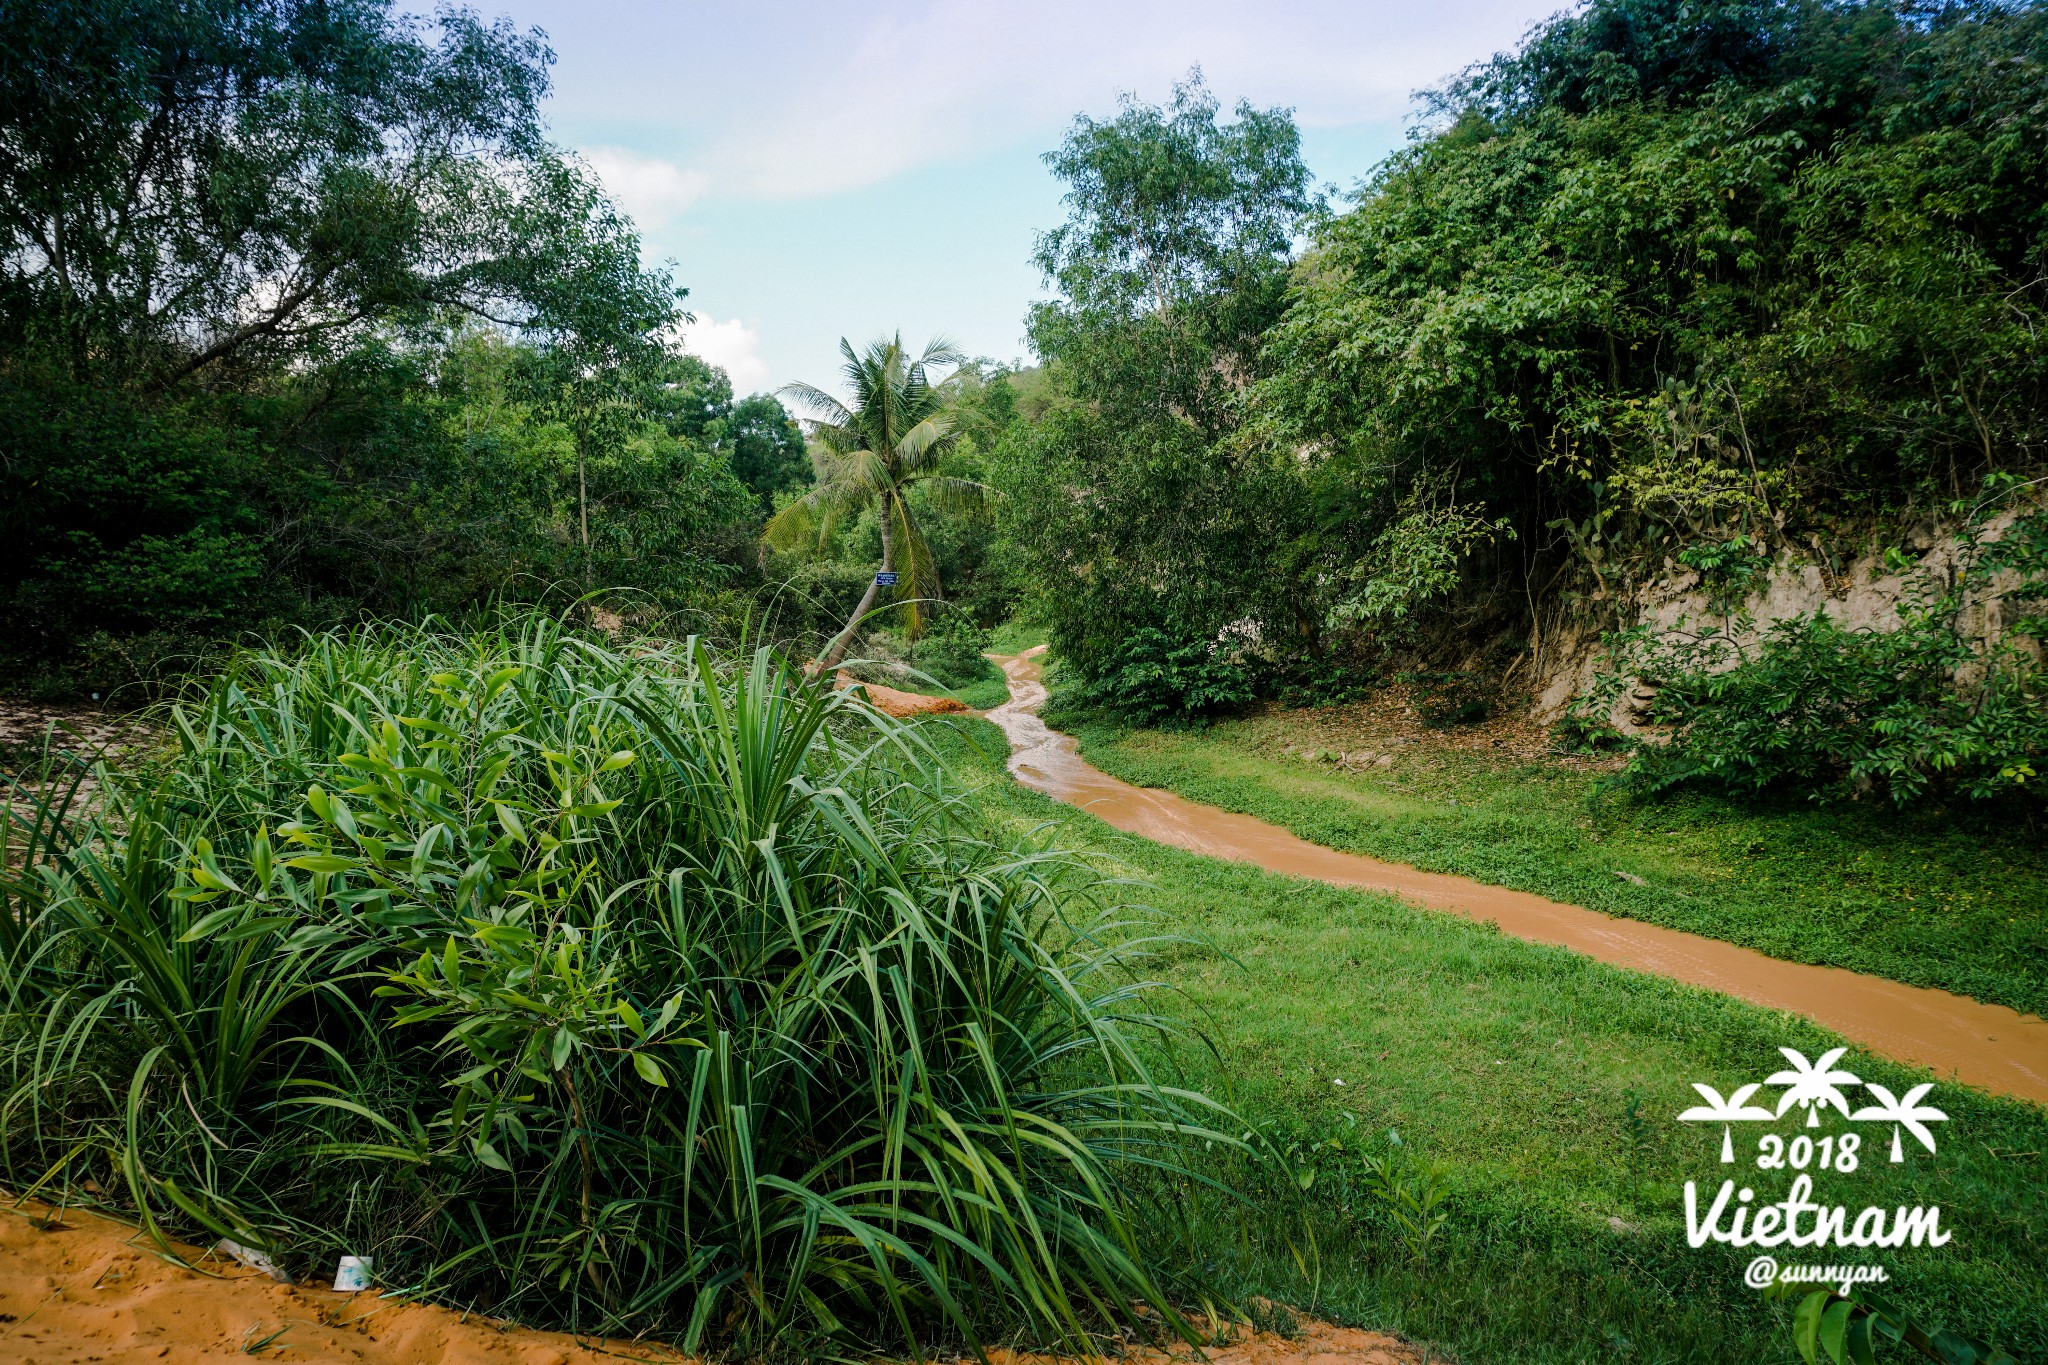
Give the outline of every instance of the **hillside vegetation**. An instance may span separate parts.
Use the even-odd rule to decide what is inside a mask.
[[[1832,571],[1920,518],[1940,516],[1976,548],[1956,559],[1908,557],[1910,642],[1892,651],[1807,629],[1767,651],[1778,676],[1723,705],[1789,711],[1796,722],[1780,748],[1811,747],[1815,733],[1854,732],[1801,771],[1752,760],[1775,736],[1717,729],[1698,656],[1627,659],[1694,709],[1664,718],[1699,731],[1694,775],[1825,785],[1847,774],[1910,800],[1932,789],[1992,797],[2025,785],[2043,748],[2039,661],[2044,529],[2035,486],[2048,429],[2048,10],[2037,4],[1705,3],[1599,0],[1432,93],[1432,120],[1337,212],[1318,209],[1287,113],[1242,107],[1228,124],[1198,84],[1162,108],[1130,102],[1113,121],[1080,120],[1050,164],[1072,185],[1070,222],[1042,239],[1040,258],[1059,294],[1031,323],[1052,397],[1008,444],[1006,526],[1021,573],[1083,700],[1168,719],[1229,711],[1257,694],[1339,697],[1403,669],[1459,672],[1526,688],[1558,663],[1558,643],[1634,626],[1637,588],[1684,573],[1710,584],[1719,610],[1688,634],[1731,634],[1772,563],[1813,559]],[[1886,723],[1928,707],[1930,683],[1950,701],[1910,740],[1873,757]],[[1980,582],[2008,598],[1987,614]]]

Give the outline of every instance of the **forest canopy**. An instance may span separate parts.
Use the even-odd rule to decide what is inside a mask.
[[[210,641],[283,624],[464,607],[485,597],[593,585],[639,589],[671,605],[746,573],[751,533],[777,492],[809,478],[801,434],[772,397],[735,401],[724,375],[672,347],[685,296],[666,270],[643,267],[638,236],[585,166],[548,142],[539,112],[553,58],[540,35],[448,7],[426,22],[379,0],[122,0],[12,8],[0,54],[0,235],[0,445],[10,492],[0,517],[1,668],[14,680],[53,694],[121,684],[188,661]]]

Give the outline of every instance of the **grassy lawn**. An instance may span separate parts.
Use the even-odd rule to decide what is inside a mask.
[[[2048,846],[2012,814],[1900,812],[1880,803],[1739,802],[1697,791],[1648,800],[1597,796],[1598,767],[1428,740],[1385,746],[1392,763],[1352,772],[1315,757],[1346,741],[1341,714],[1291,711],[1220,724],[1198,734],[1084,728],[1081,751],[1097,766],[1124,779],[1266,819],[1320,844],[1477,879],[1749,946],[1779,958],[1844,967],[2048,1014]]]
[[[1223,1093],[1277,1145],[1320,1169],[1305,1194],[1288,1169],[1218,1160],[1216,1175],[1251,1194],[1246,1205],[1197,1188],[1177,1192],[1186,1223],[1157,1235],[1187,1239],[1186,1259],[1234,1296],[1262,1295],[1349,1324],[1401,1331],[1441,1345],[1466,1362],[1796,1360],[1781,1314],[1740,1283],[1751,1250],[1685,1246],[1681,1183],[1692,1177],[1712,1193],[1725,1170],[1758,1187],[1760,1200],[1783,1198],[1789,1174],[1718,1165],[1719,1133],[1674,1122],[1696,1079],[1727,1090],[1781,1067],[1780,1044],[1816,1055],[1834,1043],[1810,1022],[1605,965],[1373,894],[1296,881],[1129,838],[1011,783],[1001,771],[1002,739],[985,721],[946,719],[924,725],[999,824],[1083,851],[1131,881],[1129,899],[1150,908],[1152,930],[1180,939],[1157,946],[1146,970],[1177,990],[1180,1013],[1214,1045],[1179,1049],[1184,1078]],[[1856,1174],[1821,1177],[1818,1198],[1852,1207],[1936,1204],[1955,1238],[1942,1249],[1779,1251],[1788,1264],[1880,1260],[1901,1297],[1936,1322],[2002,1338],[2024,1361],[2048,1354],[2048,1121],[2040,1109],[1943,1085],[1930,1098],[1949,1113],[1937,1157],[1918,1151],[1895,1167],[1877,1149]],[[1346,1178],[1358,1150],[1390,1151],[1388,1134],[1449,1168],[1449,1221],[1425,1268],[1410,1258],[1379,1204]],[[1862,1078],[1904,1089],[1907,1070],[1852,1052],[1844,1062]],[[1334,1136],[1344,1149],[1307,1150]]]

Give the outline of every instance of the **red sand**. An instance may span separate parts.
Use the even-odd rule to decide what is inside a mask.
[[[193,1365],[260,1360],[363,1365],[598,1365],[626,1358],[670,1364],[685,1359],[673,1351],[646,1343],[590,1341],[584,1346],[568,1335],[519,1328],[441,1307],[279,1283],[265,1275],[185,1246],[178,1252],[219,1277],[169,1264],[136,1229],[77,1210],[65,1210],[53,1227],[44,1221],[49,1211],[35,1206],[0,1211],[0,1360],[15,1365],[125,1365],[129,1362]],[[269,1346],[253,1352],[249,1348],[282,1329]]]
[[[858,680],[848,673],[836,673],[836,684],[840,689],[858,690],[875,708],[892,717],[901,718],[918,715],[966,712],[969,708],[956,699],[908,692]]]
[[[264,1274],[186,1246],[178,1252],[213,1275],[171,1264],[136,1229],[80,1210],[64,1210],[53,1223],[46,1207],[0,1208],[0,1361],[13,1365],[220,1365],[254,1359],[322,1365],[597,1365],[632,1360],[677,1365],[689,1359],[656,1343],[584,1339],[525,1328],[436,1306],[278,1283]],[[1428,1359],[1419,1348],[1389,1336],[1305,1322],[1298,1340],[1265,1334],[1203,1352],[1214,1365],[1416,1365]],[[1055,1360],[997,1351],[990,1354],[997,1365],[1060,1365]],[[1141,1348],[1121,1358],[1147,1365],[1167,1365],[1167,1353]],[[1192,1362],[1194,1353],[1182,1349],[1170,1359]]]

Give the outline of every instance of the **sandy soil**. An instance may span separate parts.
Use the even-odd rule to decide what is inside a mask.
[[[579,1343],[568,1335],[523,1329],[438,1307],[388,1300],[373,1292],[350,1294],[281,1284],[258,1272],[188,1247],[180,1252],[215,1275],[171,1265],[135,1229],[76,1210],[65,1211],[54,1225],[35,1207],[0,1210],[0,1360],[15,1365],[126,1365],[130,1362],[194,1365],[255,1359],[345,1365],[594,1365],[626,1358],[667,1363],[684,1359],[671,1351],[642,1343]]]
[[[970,709],[954,698],[908,692],[873,683],[864,682],[843,671],[835,675],[837,686],[842,689],[859,689],[871,704],[888,715],[899,718],[917,715],[964,712]]]
[[[652,1343],[571,1338],[429,1305],[281,1283],[232,1261],[183,1246],[179,1252],[211,1274],[170,1264],[132,1227],[75,1209],[52,1219],[48,1209],[0,1207],[0,1360],[12,1365],[216,1365],[252,1359],[334,1365],[610,1365],[623,1359],[678,1365],[687,1358]],[[1389,1336],[1307,1322],[1295,1339],[1265,1333],[1202,1353],[1215,1365],[1417,1365],[1427,1360],[1420,1348]],[[1122,1358],[1150,1365],[1193,1360],[1192,1353],[1140,1349]],[[996,1365],[1059,1365],[1053,1360],[992,1351]]]

